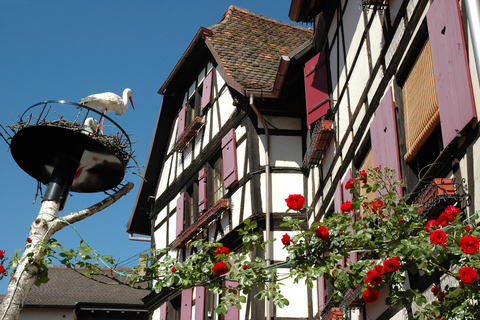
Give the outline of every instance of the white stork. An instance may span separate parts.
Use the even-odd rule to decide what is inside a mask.
[[[79,104],[89,107],[95,108],[102,112],[105,115],[107,112],[112,111],[117,115],[122,115],[127,111],[129,99],[133,109],[135,109],[132,98],[132,90],[129,88],[124,89],[121,99],[118,95],[111,92],[107,92],[95,94],[90,95],[80,100]],[[102,122],[102,132],[103,128],[104,119],[102,116],[101,124]]]

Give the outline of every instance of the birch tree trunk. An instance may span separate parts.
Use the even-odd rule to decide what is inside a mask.
[[[58,214],[60,204],[58,202],[49,200],[43,201],[39,214],[30,227],[29,239],[31,239],[31,243],[27,243],[15,273],[11,279],[6,293],[0,307],[0,320],[17,320],[25,302],[26,297],[32,286],[38,278],[40,261],[43,259],[44,253],[40,246],[36,246],[36,244],[49,241],[53,234],[68,225],[67,222],[71,224],[77,221],[82,220],[107,207],[129,192],[133,187],[133,183],[129,182],[114,194],[100,202],[88,208],[81,211],[71,213],[59,219]]]

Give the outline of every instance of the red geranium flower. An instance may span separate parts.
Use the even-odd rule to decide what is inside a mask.
[[[363,183],[367,183],[367,172],[364,170],[362,170],[359,175],[359,180]]]
[[[348,180],[345,185],[345,189],[350,190],[348,189],[352,189],[355,185],[356,181],[355,182],[352,178]]]
[[[366,274],[366,278],[364,281],[365,283],[369,283],[373,285],[378,285],[382,283],[383,279],[382,275],[380,274],[375,270],[368,270]]]
[[[292,240],[288,234],[286,234],[288,233],[284,234],[281,240],[281,241],[285,246],[289,246],[292,242]]]
[[[384,267],[390,272],[395,272],[399,270],[400,269],[400,265],[398,257],[393,258],[387,259],[384,262]]]
[[[304,207],[305,203],[305,198],[300,194],[292,194],[286,199],[285,199],[288,208],[293,210],[298,211],[302,209]]]
[[[475,237],[471,235],[465,235],[460,241],[459,243],[462,251],[466,254],[474,254],[478,252],[480,244],[480,241]]]
[[[320,225],[316,228],[316,232],[315,236],[320,239],[324,241],[326,241],[327,240],[329,235],[329,230],[324,226],[320,226]]]
[[[229,253],[229,248],[222,246],[220,246],[216,248],[216,251],[215,256],[219,255],[217,254],[221,254],[228,255]]]
[[[0,250],[0,260],[4,258],[4,256],[5,250]]]
[[[368,303],[372,303],[378,300],[379,295],[379,291],[371,287],[372,286],[367,286],[367,288],[363,293],[363,300]]]
[[[343,203],[340,208],[342,212],[343,213],[348,212],[354,210],[353,205],[351,201],[346,201],[348,202]]]
[[[212,269],[213,270],[215,274],[219,276],[224,274],[228,272],[229,270],[227,264],[226,264],[222,261],[215,263]]]
[[[429,220],[426,225],[424,229],[428,232],[431,232],[433,227],[434,230],[435,229],[436,229],[440,226],[438,222],[436,221],[438,220]]]
[[[440,230],[435,230],[430,233],[430,237],[431,243],[429,244],[441,244],[443,247],[444,243],[445,245],[447,240],[447,235],[444,231]]]
[[[468,266],[464,267],[459,269],[459,276],[462,282],[466,285],[470,285],[475,281],[477,277],[477,274],[476,270]]]
[[[4,264],[0,264],[0,274],[4,274],[6,270],[3,265]]]

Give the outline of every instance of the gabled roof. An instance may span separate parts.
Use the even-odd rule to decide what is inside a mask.
[[[272,19],[232,5],[228,9],[219,23],[210,27],[212,33],[206,37],[211,43],[222,62],[225,71],[227,75],[247,90],[257,90],[272,91],[276,80],[280,62],[282,56],[287,56],[295,49],[311,39],[313,32],[307,29]]]
[[[78,303],[93,303],[133,305],[143,306],[142,298],[146,296],[150,291],[146,289],[135,289],[125,285],[115,284],[103,284],[82,276],[82,275],[64,266],[52,266],[48,267],[50,281],[37,287],[33,286],[27,296],[25,303],[25,307],[73,307]],[[110,283],[115,281],[99,275],[100,280]],[[118,268],[122,272],[132,272],[132,268]],[[122,279],[125,280],[125,274]]]

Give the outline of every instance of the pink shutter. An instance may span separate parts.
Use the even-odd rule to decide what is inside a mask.
[[[196,292],[195,299],[195,320],[202,320],[204,319],[205,305],[205,287],[202,287],[198,286],[200,287],[196,287],[195,292]]]
[[[229,306],[228,309],[227,313],[224,318],[226,320],[239,320],[239,309],[234,306]],[[237,282],[229,281],[227,279],[226,284],[228,286],[236,287],[238,284]]]
[[[176,236],[177,236],[183,231],[184,225],[184,211],[185,197],[185,193],[181,193],[181,194],[177,200],[176,217]]]
[[[375,112],[375,116],[371,124],[370,128],[372,151],[374,166],[380,166],[382,169],[388,167],[396,170],[395,179],[400,181],[401,174],[399,158],[399,154],[397,133],[395,115],[395,104],[393,100],[393,94],[391,86],[381,101]],[[400,186],[396,188],[400,196],[402,196],[402,190]]]
[[[336,188],[334,196],[334,211],[338,213],[341,213],[341,206],[343,203],[343,196],[342,185],[340,181],[339,181]]]
[[[202,93],[201,109],[203,110],[211,101],[212,93],[212,85],[213,75],[213,71],[211,71],[204,80],[203,84]]]
[[[181,297],[181,312],[180,310],[181,316],[180,320],[191,320],[192,316],[192,305],[193,289],[189,288],[191,289],[186,289],[182,290]]]
[[[463,33],[460,10],[458,1],[445,1],[434,1],[428,11],[427,16],[427,22],[432,55],[436,88],[438,100],[443,142],[445,148],[455,139],[457,131],[462,131],[465,127],[476,115],[470,75],[468,66],[467,53]]]
[[[352,201],[353,199],[353,194],[348,190],[343,187],[343,201]],[[346,177],[345,177],[343,182],[343,186],[345,186],[348,180],[353,178],[352,171],[349,167]],[[355,251],[354,253],[350,253],[349,257],[345,260],[348,262],[349,261],[357,262],[357,254]],[[354,225],[355,221],[354,213],[350,212],[352,213],[348,213],[352,216],[352,225],[353,223]],[[354,229],[349,227],[347,230],[352,232],[353,230]],[[345,262],[345,266],[347,265]]]
[[[305,96],[306,100],[307,122],[309,127],[316,121],[326,114],[330,108],[328,84],[327,62],[325,50],[315,56],[304,65],[304,74]]]
[[[238,181],[237,162],[237,154],[235,129],[231,129],[222,140],[222,151],[223,169],[224,189],[228,188]]]
[[[321,277],[317,279],[318,289],[319,308],[320,313],[325,307],[325,280],[323,275],[322,277]]]
[[[186,106],[185,104],[179,113],[178,117],[177,136],[177,140],[180,138],[183,133],[185,129],[186,113]]]
[[[203,211],[207,209],[207,170],[206,168],[202,168],[199,172],[198,178],[199,196],[198,204],[200,213]]]
[[[167,303],[163,303],[160,308],[160,320],[167,320]]]

